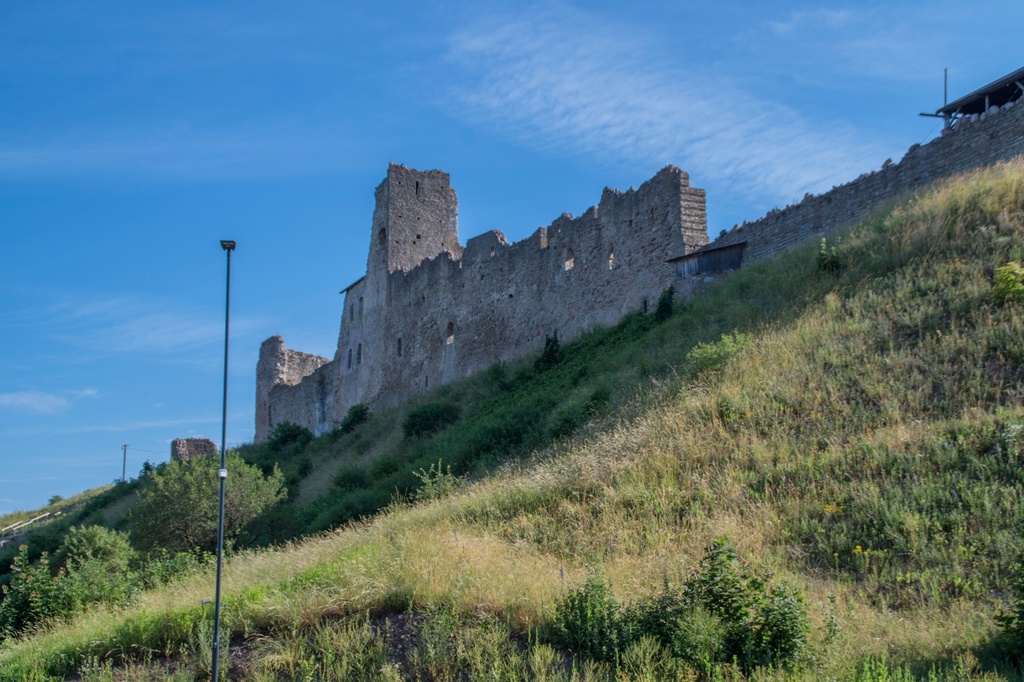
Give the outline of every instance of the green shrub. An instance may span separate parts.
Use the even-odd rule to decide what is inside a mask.
[[[127,602],[139,588],[139,579],[132,568],[137,560],[137,554],[131,546],[128,534],[96,525],[71,527],[54,556],[56,564],[66,572],[62,575],[73,610],[78,610],[91,603],[121,604]]]
[[[751,343],[751,337],[747,334],[737,332],[732,334],[722,334],[719,342],[709,343],[699,343],[689,351],[686,357],[686,371],[692,378],[706,371],[719,371],[731,357]]]
[[[1020,262],[1012,261],[996,269],[995,276],[995,285],[993,295],[998,303],[1019,303],[1024,302],[1024,267]]]
[[[141,582],[146,588],[150,588],[184,578],[194,574],[213,563],[215,555],[209,552],[199,550],[172,553],[163,548],[158,548],[148,553],[138,567]]]
[[[542,372],[552,368],[558,364],[562,359],[562,354],[557,332],[552,335],[546,337],[544,348],[540,356],[536,360],[534,364],[535,371]]]
[[[720,661],[737,660],[749,668],[760,665],[777,666],[794,664],[800,659],[806,646],[809,627],[802,596],[782,584],[769,589],[766,578],[753,574],[746,565],[740,563],[735,552],[726,539],[721,538],[708,547],[697,569],[684,584],[678,596],[673,596],[667,585],[661,604],[684,605],[684,610],[692,614],[702,610],[719,621],[721,628],[721,648],[713,657]],[[676,641],[665,643],[673,649],[701,649],[697,642]],[[695,622],[708,621],[703,617],[692,616]],[[685,636],[688,632],[677,629],[676,636]],[[705,626],[699,633],[705,637],[709,629]],[[700,665],[704,661],[691,661]]]
[[[291,422],[283,422],[275,426],[267,442],[273,451],[280,451],[289,446],[295,445],[297,450],[303,449],[306,445],[312,441],[314,437],[312,433],[306,428]]]
[[[553,424],[549,434],[552,439],[564,438],[570,435],[578,429],[586,420],[589,412],[587,406],[576,404],[569,404],[558,411],[554,417]]]
[[[606,386],[602,384],[595,389],[589,397],[586,404],[588,413],[592,415],[601,412],[610,403],[611,397],[611,390]]]
[[[340,469],[334,479],[334,485],[342,491],[358,490],[368,487],[371,483],[369,474],[364,467],[356,465],[347,465]]]
[[[61,571],[57,576],[51,575],[47,552],[43,554],[34,566],[29,560],[27,546],[22,545],[11,567],[12,578],[9,584],[3,586],[3,600],[0,604],[0,637],[10,637],[18,635],[34,626],[70,614],[73,604]]]
[[[554,620],[551,633],[553,641],[564,646],[573,652],[600,661],[614,661],[618,653],[628,645],[628,632],[626,622],[622,616],[622,609],[612,593],[608,582],[597,572],[591,571],[583,584],[572,590],[556,603]]]
[[[465,480],[454,475],[451,470],[451,464],[442,469],[442,462],[440,458],[436,464],[431,464],[428,470],[421,469],[413,474],[421,481],[421,486],[413,493],[413,499],[418,501],[425,500],[439,499],[451,495],[465,485]]]
[[[674,311],[674,299],[675,291],[673,286],[669,286],[659,297],[654,314],[655,321],[659,323],[667,321],[672,315]]]
[[[720,539],[707,548],[699,566],[681,586],[674,587],[666,583],[660,594],[623,609],[614,598],[606,581],[595,573],[590,573],[584,583],[557,602],[550,636],[553,642],[592,659],[613,662],[632,644],[644,638],[651,638],[682,663],[711,676],[712,668],[721,663],[737,663],[747,670],[760,666],[785,667],[798,663],[806,650],[809,627],[802,596],[784,584],[769,589],[766,578],[755,575],[740,562],[726,539]]]
[[[402,468],[399,459],[391,455],[386,455],[374,461],[370,468],[373,480],[378,480],[397,472]]]
[[[816,261],[818,270],[824,272],[836,272],[842,269],[843,265],[843,261],[839,250],[838,239],[836,244],[829,246],[826,239],[822,238]]]
[[[455,423],[459,420],[461,413],[459,406],[450,402],[433,402],[421,405],[410,410],[403,423],[403,432],[406,437],[418,437],[440,432],[448,426]]]
[[[352,432],[360,425],[368,420],[370,413],[369,407],[362,403],[357,403],[349,408],[341,424],[340,429],[341,433],[346,434]]]

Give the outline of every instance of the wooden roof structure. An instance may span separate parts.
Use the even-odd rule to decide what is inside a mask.
[[[985,113],[992,105],[1001,107],[1008,103],[1020,99],[1024,92],[1024,68],[1021,68],[971,93],[952,102],[937,110],[935,115],[940,116],[948,120],[952,118]]]

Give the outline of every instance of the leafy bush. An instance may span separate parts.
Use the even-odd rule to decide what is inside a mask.
[[[739,332],[731,334],[722,334],[719,342],[709,343],[699,343],[689,351],[686,357],[686,369],[689,375],[694,377],[706,371],[716,371],[722,368],[732,356],[751,343],[751,336]]]
[[[303,449],[307,444],[313,440],[314,436],[307,428],[291,422],[283,422],[275,426],[268,439],[268,443],[273,450],[278,451],[282,450],[291,445],[295,445],[297,450]]]
[[[142,488],[138,504],[130,518],[134,541],[144,549],[162,547],[174,552],[198,549],[212,550],[216,548],[219,495],[219,461],[212,457],[203,457],[186,462],[173,461],[152,473],[148,485]],[[265,478],[259,468],[246,463],[232,451],[227,457],[228,476],[225,488],[225,538],[234,538],[243,526],[286,497],[282,473],[276,468]]]
[[[768,589],[766,579],[753,574],[740,562],[726,539],[720,539],[708,547],[698,567],[682,586],[675,588],[666,583],[661,594],[624,609],[616,601],[607,583],[599,575],[591,573],[585,582],[556,603],[551,635],[554,642],[596,660],[613,661],[632,644],[644,638],[652,638],[676,659],[709,675],[715,664],[737,662],[748,670],[758,666],[787,666],[798,662],[806,649],[809,627],[802,596],[784,584]]]
[[[341,424],[340,429],[341,433],[346,434],[352,432],[360,425],[368,420],[370,412],[369,407],[362,403],[357,403],[349,408]]]
[[[406,437],[418,437],[439,432],[448,426],[455,423],[459,420],[461,413],[459,406],[450,402],[432,402],[417,407],[410,410],[403,423],[403,431]]]
[[[1012,261],[996,269],[995,276],[995,285],[993,295],[998,303],[1019,303],[1024,302],[1024,267],[1020,262]]]
[[[357,490],[365,488],[371,484],[371,480],[368,472],[364,467],[356,465],[347,465],[340,469],[334,480],[334,485],[341,490],[346,491]]]
[[[54,556],[55,562],[65,572],[61,575],[73,610],[78,610],[91,603],[121,604],[127,602],[137,591],[139,584],[133,567],[138,557],[131,545],[128,534],[96,525],[71,527]]]
[[[72,603],[61,572],[56,576],[51,575],[47,552],[43,554],[35,565],[30,563],[27,546],[22,545],[11,567],[12,581],[3,587],[4,600],[0,603],[0,636],[9,637],[19,635],[34,626],[71,613]]]
[[[769,589],[765,578],[754,575],[738,558],[727,540],[722,537],[707,548],[697,569],[677,591],[667,585],[661,597],[646,605],[641,605],[640,629],[660,638],[664,645],[684,656],[696,656],[690,663],[705,666],[716,661],[737,660],[746,667],[787,665],[798,661],[806,646],[809,627],[802,597],[784,584]]]
[[[622,609],[612,593],[608,582],[597,572],[591,571],[582,585],[572,590],[556,603],[554,621],[551,634],[554,642],[566,647],[573,652],[601,661],[614,661],[618,653],[629,644],[627,624],[622,615]]]

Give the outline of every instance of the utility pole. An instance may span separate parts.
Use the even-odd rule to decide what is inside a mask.
[[[121,478],[122,483],[126,482],[126,455],[129,444],[122,444],[123,454],[123,461],[122,480]]]

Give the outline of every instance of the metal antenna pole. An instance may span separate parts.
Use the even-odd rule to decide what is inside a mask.
[[[125,444],[122,446],[123,452],[123,458],[122,483],[126,482],[126,451],[130,444]]]
[[[227,255],[227,266],[225,320],[224,368],[223,387],[221,457],[219,475],[219,504],[217,550],[214,628],[212,647],[212,668],[211,681],[215,682],[219,681],[219,662],[220,640],[219,632],[221,605],[221,588],[224,532],[225,486],[227,476],[226,461],[226,429],[228,373],[229,322],[230,312],[231,253],[236,248],[236,241],[221,240],[220,245]]]

